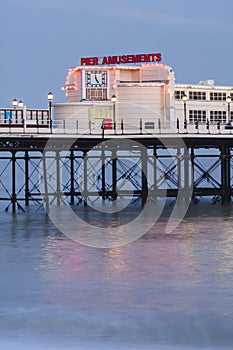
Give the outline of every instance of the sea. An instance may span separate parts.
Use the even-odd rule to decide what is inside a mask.
[[[217,201],[214,205],[211,198],[192,202],[184,218],[172,232],[165,230],[174,203],[169,200],[159,218],[149,230],[130,243],[104,248],[89,246],[75,241],[56,227],[44,210],[31,206],[24,212],[19,210],[15,214],[1,210],[0,251],[0,349],[6,350],[77,349],[142,350],[153,349],[160,350],[233,349],[233,204],[224,205]],[[80,215],[83,221],[88,211],[92,220],[97,220],[100,227],[106,224],[106,215],[101,215],[91,208],[80,205],[74,209],[75,215]],[[128,220],[135,217],[135,208],[132,204],[127,213]],[[121,215],[117,213],[117,225],[124,227],[125,221],[121,222]]]

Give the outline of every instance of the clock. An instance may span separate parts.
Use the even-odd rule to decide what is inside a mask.
[[[107,87],[107,71],[86,71],[86,86],[89,87]]]

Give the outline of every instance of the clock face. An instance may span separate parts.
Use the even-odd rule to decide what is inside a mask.
[[[86,86],[89,87],[107,87],[107,72],[105,71],[86,71]]]

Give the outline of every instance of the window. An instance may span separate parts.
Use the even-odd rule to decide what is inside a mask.
[[[192,100],[206,100],[206,92],[202,91],[190,91],[189,94],[189,99]]]
[[[189,123],[195,123],[197,121],[201,123],[206,123],[206,111],[204,110],[189,110]]]
[[[181,90],[177,90],[174,92],[174,96],[176,100],[181,100],[183,95],[185,95],[185,91]]]
[[[226,123],[226,111],[210,111],[210,121],[211,123],[215,123],[219,122],[222,123]]]
[[[210,100],[213,101],[225,101],[226,99],[226,93],[220,92],[210,92]]]
[[[230,96],[233,103],[233,93],[230,93]]]
[[[87,88],[86,91],[86,99],[89,100],[93,101],[97,100],[107,100],[107,89],[105,88]]]
[[[154,122],[145,122],[145,129],[154,129],[155,127]]]

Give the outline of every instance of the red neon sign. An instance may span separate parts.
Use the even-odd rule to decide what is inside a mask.
[[[149,54],[138,54],[134,55],[134,54],[118,56],[104,56],[103,58],[95,57],[81,58],[80,63],[81,67],[83,65],[107,65],[126,64],[147,63],[157,63],[161,62],[162,58],[161,53],[151,53]]]

